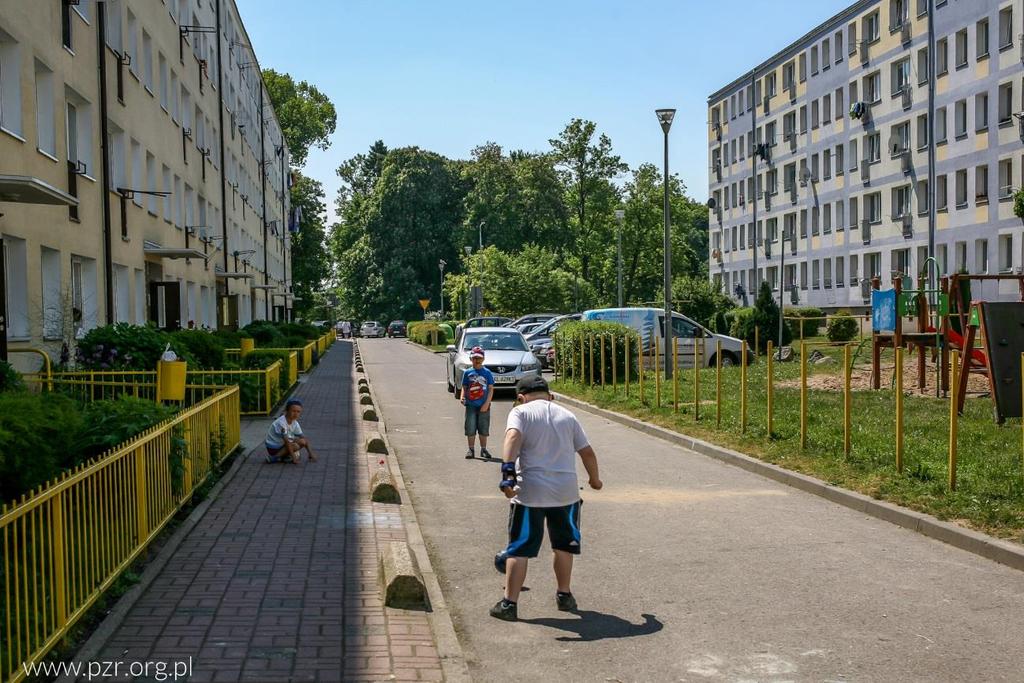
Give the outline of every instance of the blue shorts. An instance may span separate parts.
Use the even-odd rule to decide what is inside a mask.
[[[490,409],[486,412],[481,412],[480,407],[467,404],[465,407],[465,415],[464,430],[465,436],[469,437],[474,436],[479,433],[482,436],[489,436],[489,430],[491,413]]]
[[[538,555],[544,534],[544,527],[546,523],[552,549],[579,555],[581,548],[580,517],[582,499],[570,505],[546,508],[528,507],[515,503],[510,504],[508,528],[509,532],[509,542],[505,552],[511,557],[533,558]]]

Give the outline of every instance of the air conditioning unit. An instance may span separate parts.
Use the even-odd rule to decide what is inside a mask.
[[[870,244],[871,238],[871,222],[869,218],[865,218],[861,220],[861,224],[862,240],[864,245]]]

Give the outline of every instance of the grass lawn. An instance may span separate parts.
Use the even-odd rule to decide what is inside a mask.
[[[957,491],[948,491],[949,400],[904,392],[904,473],[898,473],[895,464],[895,392],[884,374],[881,391],[861,390],[852,391],[852,450],[848,458],[843,455],[843,392],[827,389],[809,389],[807,449],[800,449],[800,362],[775,363],[773,435],[767,435],[766,384],[767,364],[762,357],[748,368],[748,419],[745,434],[740,429],[740,367],[722,370],[721,426],[716,426],[715,369],[700,370],[700,421],[693,418],[694,370],[679,371],[680,410],[676,413],[671,405],[672,384],[662,382],[662,408],[656,408],[654,373],[646,373],[642,405],[636,381],[631,383],[629,398],[621,381],[618,387],[592,387],[561,380],[553,382],[552,389],[594,404],[735,449],[792,470],[812,475],[831,484],[870,495],[1017,542],[1024,542],[1024,463],[1020,420],[1011,420],[999,427],[993,420],[990,399],[969,396],[959,422]],[[809,386],[835,384],[820,375],[842,375],[841,349],[821,348],[839,362],[808,366]],[[905,387],[916,378],[916,367],[907,355],[905,363]],[[871,360],[869,344],[856,359],[858,368]]]

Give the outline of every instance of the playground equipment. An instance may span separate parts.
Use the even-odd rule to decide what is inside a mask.
[[[930,348],[941,354],[941,364],[944,368],[948,362],[946,346],[938,329],[944,316],[948,314],[948,294],[942,290],[923,287],[904,289],[904,279],[912,281],[907,275],[893,278],[894,289],[880,290],[880,278],[876,276],[871,280],[872,328],[872,389],[880,389],[881,381],[880,357],[883,348],[907,348],[912,352],[917,350],[918,388],[922,391],[926,386],[926,349]],[[910,316],[916,320],[916,330],[904,330],[904,320]],[[930,316],[933,324],[927,325]],[[929,300],[931,294],[931,306]]]

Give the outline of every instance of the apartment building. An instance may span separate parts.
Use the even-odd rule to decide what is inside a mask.
[[[709,97],[710,274],[736,300],[752,302],[760,282],[766,279],[777,292],[782,285],[784,304],[859,309],[868,304],[870,278],[879,277],[886,288],[898,274],[917,278],[928,267],[930,225],[934,225],[935,260],[939,273],[1019,273],[1024,265],[1024,230],[1012,210],[1012,192],[1024,184],[1024,0],[861,0]],[[1016,283],[987,283],[980,295],[988,299],[1017,297]]]
[[[261,70],[233,0],[57,0],[0,3],[0,215],[6,332],[0,339],[19,347],[44,346],[53,351],[97,325],[116,322],[153,323],[164,329],[245,325],[253,319],[287,318],[290,306],[289,243],[288,150],[262,81]]]

